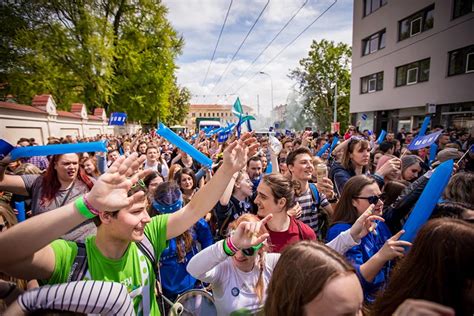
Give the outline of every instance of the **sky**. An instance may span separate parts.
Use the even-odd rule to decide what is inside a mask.
[[[301,59],[307,57],[312,41],[324,39],[352,45],[352,0],[336,0],[335,4],[308,29],[290,45],[289,44],[324,11],[333,4],[335,0],[233,0],[213,61],[211,59],[231,0],[163,0],[164,4],[168,7],[168,19],[185,42],[182,55],[177,59],[177,69],[178,84],[187,87],[192,94],[191,104],[233,104],[238,96],[242,103],[251,106],[257,114],[257,99],[259,104],[260,115],[270,117],[272,103],[272,84],[274,106],[285,103],[296,82],[288,77],[290,71],[298,67]],[[265,6],[263,13],[237,54],[234,55]],[[298,13],[294,18],[272,43],[268,45],[277,34],[299,9]],[[266,74],[259,74],[262,70]]]

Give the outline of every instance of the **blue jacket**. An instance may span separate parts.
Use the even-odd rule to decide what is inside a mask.
[[[187,271],[186,268],[189,261],[199,250],[195,242],[199,242],[202,248],[203,249],[209,246],[213,243],[213,238],[209,226],[205,220],[201,218],[191,229],[193,240],[193,249],[187,253],[184,262],[178,262],[178,255],[176,238],[170,239],[168,246],[162,253],[160,259],[160,265],[161,283],[163,290],[163,294],[169,299],[174,300],[177,295],[194,288],[196,281]]]
[[[382,248],[386,240],[392,236],[389,229],[383,222],[379,222],[376,228],[377,235],[370,233],[361,240],[361,244],[353,247],[345,253],[345,256],[354,267],[361,283],[364,293],[364,299],[370,303],[374,302],[376,293],[385,283],[388,278],[391,266],[391,262],[387,262],[376,276],[372,282],[368,282],[360,273],[360,265],[366,262]],[[348,229],[350,229],[351,225],[346,223],[339,223],[330,227],[327,236],[327,241],[329,242],[340,234]]]
[[[341,164],[337,162],[333,162],[330,168],[329,174],[329,178],[331,179],[334,184],[337,193],[340,197],[344,186],[348,180],[352,177],[356,175],[354,170],[350,169],[345,169]],[[368,174],[368,176],[373,177],[376,181],[380,188],[382,188],[384,184],[384,179],[377,174],[372,175]]]

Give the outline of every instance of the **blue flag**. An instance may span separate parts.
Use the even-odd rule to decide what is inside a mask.
[[[240,138],[241,136],[241,129],[242,119],[242,115],[239,115],[239,120],[236,127],[237,131],[237,137]]]
[[[109,125],[114,125],[123,126],[125,123],[127,116],[127,114],[122,112],[113,112],[109,120]]]
[[[414,139],[413,139],[408,147],[409,150],[416,150],[427,147],[434,143],[442,132],[443,131],[438,131],[438,132],[422,136],[418,136]]]
[[[418,135],[419,136],[424,136],[426,133],[426,129],[427,131],[428,126],[430,123],[430,116],[427,116],[425,117],[419,132]]]

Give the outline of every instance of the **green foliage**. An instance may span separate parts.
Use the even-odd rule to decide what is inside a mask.
[[[313,41],[309,54],[309,56],[300,60],[300,67],[291,71],[290,77],[298,82],[300,90],[304,98],[303,105],[304,113],[313,119],[320,130],[330,130],[330,124],[333,118],[335,83],[337,82],[338,97],[337,98],[337,107],[338,121],[341,122],[341,131],[345,130],[349,123],[350,116],[349,111],[350,89],[350,71],[351,49],[348,45],[341,43],[336,44],[323,39],[319,42]]]
[[[60,108],[69,109],[72,102],[84,102],[90,110],[97,107],[105,107],[108,112],[117,111],[126,112],[131,121],[156,122],[157,117],[167,118],[170,114],[170,93],[177,88],[173,75],[176,68],[175,59],[181,51],[183,43],[166,18],[166,8],[157,0],[139,0],[132,2],[124,0],[82,0],[78,1],[60,0],[42,0],[32,1],[24,0],[3,5],[1,11],[7,13],[0,20],[2,24],[9,21],[15,22],[16,27],[0,31],[0,35],[7,39],[1,43],[0,49],[9,53],[9,61],[0,63],[0,79],[8,84],[2,94],[13,93],[19,101],[27,104],[35,94],[48,93],[53,95]]]
[[[181,123],[185,118],[189,110],[189,102],[191,98],[191,93],[186,87],[180,88],[175,84],[171,91],[170,96],[169,103],[170,101],[170,107],[171,115],[164,119],[164,123],[168,126],[176,125]]]

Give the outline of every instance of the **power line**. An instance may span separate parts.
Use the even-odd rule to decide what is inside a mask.
[[[202,84],[203,87],[204,85],[206,80],[212,63],[214,59],[216,51],[222,35],[229,13],[233,3],[233,0],[231,0],[222,26],[218,38],[216,45],[213,52],[211,60],[209,64],[204,78]]]
[[[219,78],[212,91],[216,88],[221,81],[223,77],[234,60],[236,56],[239,52],[242,47],[253,30],[255,26],[261,17],[268,6],[270,0],[267,0],[267,2],[255,21],[248,32],[244,39],[239,46],[237,50],[232,57],[230,62],[227,65],[227,66],[224,71]]]
[[[303,8],[308,2],[310,0],[305,0],[305,1],[302,5],[293,15],[279,31],[267,45],[258,55],[245,70],[246,71],[242,72],[240,76],[236,79],[228,86],[229,88],[233,86],[235,82],[236,82],[249,70],[251,66],[255,64],[255,63],[258,59],[271,45],[286,28],[296,16]],[[224,89],[225,92],[229,89]]]
[[[267,66],[277,58],[291,45],[304,33],[316,22],[328,11],[335,5],[338,0],[334,0],[334,2],[325,10],[318,16],[301,32],[291,41],[277,54],[259,70],[250,78],[233,92],[231,92],[235,94],[256,76],[259,72],[264,70],[266,66]]]

